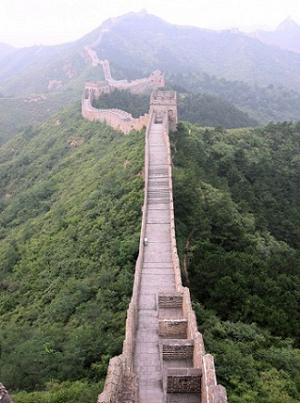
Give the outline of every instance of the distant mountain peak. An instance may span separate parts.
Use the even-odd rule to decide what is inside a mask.
[[[300,27],[290,16],[288,17],[280,23],[276,29],[276,31],[289,31],[296,30],[294,29],[300,30]]]

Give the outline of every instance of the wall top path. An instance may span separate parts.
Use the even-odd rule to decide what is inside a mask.
[[[189,290],[182,286],[181,279],[180,265],[177,252],[175,230],[172,184],[172,164],[169,137],[169,130],[176,130],[177,118],[177,103],[175,91],[164,91],[159,89],[162,83],[161,74],[155,73],[148,78],[130,82],[126,80],[116,81],[112,79],[108,61],[99,61],[95,52],[88,52],[94,64],[101,64],[106,78],[105,82],[87,82],[82,103],[82,115],[87,119],[105,122],[114,128],[126,133],[135,128],[140,129],[147,124],[145,140],[145,182],[143,211],[138,258],[136,264],[132,296],[127,313],[125,336],[122,354],[110,360],[103,392],[98,396],[98,402],[227,402],[225,389],[217,383],[213,357],[205,352],[203,339],[197,327],[196,317],[192,307]],[[134,119],[131,114],[117,109],[99,110],[92,106],[93,98],[109,91],[113,88],[125,88],[132,92],[144,92],[152,88],[149,115]],[[163,344],[167,337],[169,344]]]

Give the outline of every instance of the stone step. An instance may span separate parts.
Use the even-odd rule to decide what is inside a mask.
[[[169,199],[151,199],[149,200],[148,198],[148,204],[155,205],[167,204],[171,202],[170,201]]]
[[[199,393],[200,397],[201,389],[201,377],[202,373],[200,368],[168,368],[164,370],[163,381],[164,391],[167,393]]]
[[[183,318],[183,312],[182,308],[161,308],[159,309],[158,310],[158,315],[160,319],[179,320]],[[174,289],[174,293],[176,291],[175,287]]]
[[[160,344],[160,351],[162,355],[163,360],[175,360],[188,359],[192,359],[193,355],[194,345],[194,341],[189,339],[161,339]]]
[[[148,195],[152,195],[159,194],[169,195],[170,193],[170,191],[165,189],[161,189],[160,188],[156,189],[148,189]]]
[[[180,292],[175,292],[177,293],[171,292],[163,292],[158,295],[158,304],[159,308],[182,308],[183,300],[183,294]]]
[[[187,339],[187,320],[183,318],[181,319],[159,319],[158,324],[158,331],[159,335],[161,338],[172,339]]]

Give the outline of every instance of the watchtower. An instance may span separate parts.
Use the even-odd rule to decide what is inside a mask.
[[[168,117],[169,121],[169,126],[172,131],[176,131],[177,117],[177,109],[176,92],[172,91],[154,90],[151,95],[150,102],[150,112],[158,113],[166,113]]]

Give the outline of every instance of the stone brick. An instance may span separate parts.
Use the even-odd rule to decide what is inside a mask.
[[[182,293],[178,292],[171,292],[173,293],[165,292],[164,293],[160,292],[158,296],[158,307],[161,308],[181,308],[183,300]]]
[[[201,370],[193,368],[172,368],[170,369],[166,369],[164,377],[165,388],[167,393],[201,393]]]
[[[159,336],[163,338],[170,338],[175,339],[180,338],[186,338],[187,332],[187,320],[185,319],[180,319],[176,320],[170,319],[166,319],[162,320],[159,320]]]
[[[193,340],[181,339],[167,339],[161,341],[160,346],[163,360],[182,359],[192,358],[193,356],[194,345]]]

